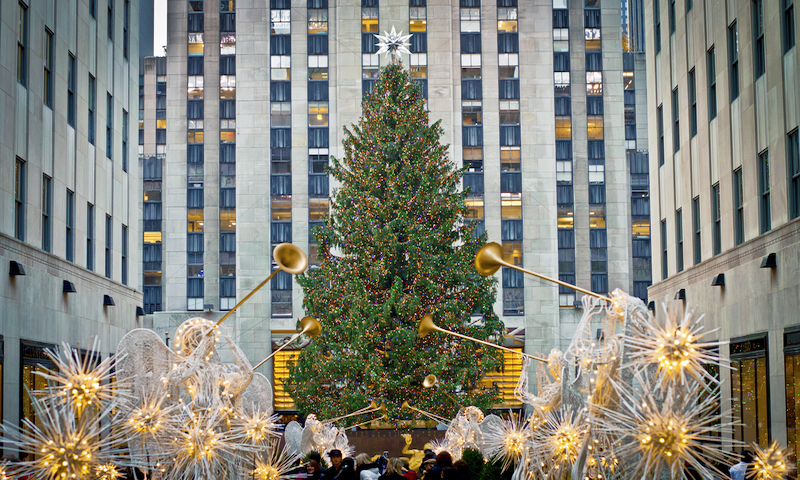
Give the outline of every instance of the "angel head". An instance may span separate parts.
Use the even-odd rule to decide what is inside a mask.
[[[173,344],[173,348],[175,353],[183,357],[190,356],[207,336],[214,336],[214,345],[218,342],[220,334],[219,328],[212,322],[202,318],[197,317],[187,320],[178,327]],[[209,360],[213,349],[208,355],[207,360]]]

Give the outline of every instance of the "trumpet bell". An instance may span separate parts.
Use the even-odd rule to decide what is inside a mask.
[[[410,410],[411,408],[408,402],[409,401],[404,401],[401,407],[401,410],[405,411],[406,410]]]
[[[438,380],[436,376],[432,374],[431,374],[427,376],[426,376],[423,382],[423,387],[428,388],[430,388],[434,386],[438,383]]]
[[[425,337],[429,333],[438,330],[438,328],[433,321],[433,316],[429,314],[424,316],[419,325],[418,332],[419,337]]]
[[[305,271],[308,265],[308,260],[306,254],[298,247],[289,243],[282,243],[275,247],[273,254],[273,258],[280,268],[290,274],[299,274]]]
[[[317,319],[310,316],[306,316],[300,320],[301,332],[307,335],[312,338],[318,336],[321,332],[321,325]]]
[[[508,264],[505,260],[502,246],[495,242],[491,242],[483,246],[475,256],[475,267],[478,273],[482,276],[487,276],[492,275],[502,266]]]

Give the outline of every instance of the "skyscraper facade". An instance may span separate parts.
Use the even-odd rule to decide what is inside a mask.
[[[724,341],[719,354],[731,362],[732,370],[722,369],[722,406],[744,425],[735,429],[733,437],[765,446],[774,439],[789,446],[796,456],[800,391],[795,387],[800,374],[800,318],[798,314],[800,229],[800,158],[798,151],[799,92],[797,75],[800,56],[795,39],[798,23],[793,1],[733,0],[724,1],[659,0],[646,4],[647,69],[650,129],[649,143],[654,154],[649,158],[653,196],[650,213],[659,226],[653,238],[655,284],[648,291],[655,302],[670,301],[677,311],[690,306],[696,308],[696,315],[704,315],[706,338]],[[666,315],[659,305],[654,305],[657,315]]]
[[[0,259],[0,402],[2,419],[17,424],[20,418],[36,419],[26,389],[43,389],[45,381],[33,373],[45,367],[54,367],[44,350],[60,348],[65,341],[84,354],[96,336],[103,357],[113,354],[120,338],[129,330],[143,325],[139,273],[139,174],[136,161],[134,116],[138,73],[138,28],[138,0],[34,1],[21,0],[0,2],[0,73],[3,110],[0,132]]]
[[[313,266],[317,249],[311,233],[328,211],[336,186],[324,172],[331,156],[342,156],[343,128],[359,122],[362,95],[370,91],[387,59],[378,56],[375,35],[395,28],[412,34],[410,52],[402,61],[421,88],[433,121],[441,120],[453,165],[463,169],[470,221],[478,222],[491,240],[502,244],[509,260],[530,270],[602,293],[619,288],[645,296],[650,279],[644,63],[623,49],[621,2],[593,0],[460,0],[351,0],[333,3],[326,0],[210,1],[169,0],[169,49],[166,60],[147,58],[141,79],[140,154],[144,166],[143,245],[145,303],[158,331],[167,337],[182,320],[196,315],[219,319],[276,268],[270,252],[278,243],[291,242],[308,252]],[[566,346],[581,315],[580,300],[574,292],[504,268],[498,275],[497,311],[509,329],[508,344],[532,352]],[[302,291],[292,277],[282,272],[224,322],[252,362],[263,359],[303,315]],[[645,201],[630,219],[632,195]],[[284,372],[276,362],[276,384]],[[269,362],[261,370],[271,378]],[[632,193],[632,180],[640,183]]]

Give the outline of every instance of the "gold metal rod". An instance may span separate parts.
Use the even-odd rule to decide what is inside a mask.
[[[292,343],[298,338],[306,332],[300,332],[295,334],[292,338],[272,352],[270,355],[253,367],[253,371],[259,367],[269,360],[276,354],[280,351],[288,346]]]
[[[513,350],[512,349],[471,337],[438,327],[437,328],[438,330],[454,336],[479,343],[487,346],[523,356],[546,363],[549,361],[544,358]]]
[[[330,423],[354,416],[359,415],[370,413],[377,411],[381,409],[381,407],[372,408],[366,407],[366,408],[358,410],[346,415],[325,420],[321,421],[324,423]]]
[[[406,405],[409,409],[420,413],[440,423],[447,424],[451,423],[451,419],[447,419],[423,410],[414,407],[410,405]]]
[[[226,318],[232,314],[244,303],[254,294],[260,289],[279,272],[283,269],[279,268],[272,273],[263,281],[257,286],[246,296],[240,301],[231,309],[217,322],[215,326],[219,326]]]
[[[343,430],[347,430],[371,423],[377,420],[384,418],[383,414],[382,416],[363,422],[344,428]]]
[[[507,263],[505,266],[519,271],[559,285],[564,286],[577,291],[603,300],[610,303],[613,301],[610,298],[596,293],[556,279],[551,278],[541,274],[527,270],[513,264]]]

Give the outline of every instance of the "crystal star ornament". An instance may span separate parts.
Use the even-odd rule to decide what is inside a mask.
[[[413,34],[406,35],[402,35],[402,30],[398,33],[393,25],[391,32],[384,31],[384,35],[374,35],[380,41],[376,44],[379,48],[375,55],[385,54],[392,57],[393,60],[399,60],[401,53],[406,54],[410,54],[409,48],[410,44],[409,40]]]

